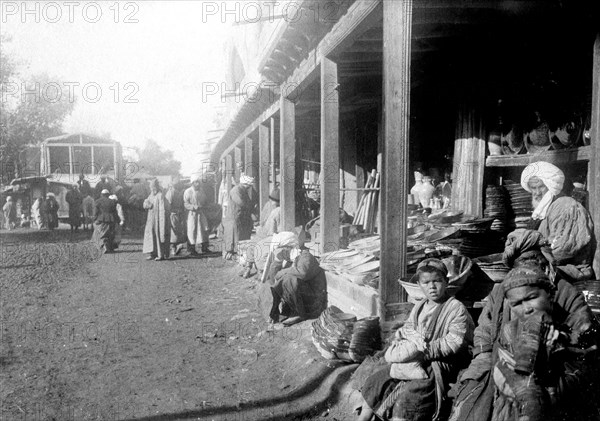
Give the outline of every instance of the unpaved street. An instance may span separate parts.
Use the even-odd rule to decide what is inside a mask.
[[[88,241],[89,233],[70,234],[68,230],[48,231],[18,230],[10,233],[1,231],[0,288],[1,321],[0,362],[1,366],[0,400],[2,420],[163,420],[196,419],[245,420],[287,419],[320,419],[324,411],[328,419],[344,419],[326,412],[342,398],[335,385],[323,380],[334,372],[348,377],[350,369],[322,359],[310,342],[310,322],[305,322],[296,327],[268,332],[256,309],[256,283],[237,277],[238,267],[217,255],[194,259],[182,256],[165,262],[146,261],[141,252],[141,238],[125,237],[119,253],[101,256]]]

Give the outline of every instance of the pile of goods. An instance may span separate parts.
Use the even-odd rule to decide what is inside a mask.
[[[505,232],[507,227],[507,210],[505,196],[505,192],[502,187],[489,185],[486,189],[486,194],[484,216],[486,217],[493,218],[493,222],[491,226],[491,230],[501,232]]]
[[[381,349],[381,331],[378,317],[371,317],[358,320],[353,314],[343,313],[338,307],[330,306],[312,324],[312,341],[319,352],[325,359],[337,359],[350,362],[361,362],[368,356]]]
[[[505,180],[503,184],[508,192],[510,199],[510,206],[511,210],[510,217],[508,221],[508,225],[510,230],[521,228],[526,228],[530,222],[533,209],[532,206],[532,195],[523,188],[520,184],[510,180]]]
[[[372,233],[378,230],[379,213],[378,204],[380,181],[380,175],[375,169],[368,176],[365,186],[365,192],[362,196],[353,221],[353,225],[362,225],[364,233]]]
[[[350,243],[349,249],[341,250],[322,254],[320,258],[320,264],[323,269],[341,276],[358,285],[367,285],[377,289],[378,285],[380,263],[378,259],[380,252],[380,239],[378,235],[372,237],[364,238]]]

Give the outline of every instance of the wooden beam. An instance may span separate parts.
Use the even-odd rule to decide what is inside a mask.
[[[339,99],[337,65],[327,57],[322,57],[321,62],[321,160],[322,165],[321,172],[320,236],[321,240],[320,247],[321,253],[339,250],[339,178],[340,168],[339,145]]]
[[[258,182],[259,190],[260,209],[262,210],[265,204],[267,203],[270,189],[269,182],[270,156],[269,133],[269,127],[263,124],[259,125],[259,170],[258,174],[259,178]],[[262,220],[263,215],[260,215]]]
[[[406,255],[407,247],[406,237],[407,223],[407,198],[409,174],[409,129],[410,107],[410,74],[411,54],[412,0],[383,2],[384,31],[384,114],[383,167],[381,208],[381,262],[379,290],[382,302],[380,306],[380,317],[385,321],[386,312],[385,305],[396,300],[398,293],[398,279],[406,277],[407,265]]]
[[[291,99],[296,98],[319,76],[318,68],[322,58],[341,52],[356,41],[362,35],[374,25],[382,19],[383,9],[381,0],[356,0],[349,8],[347,12],[324,37],[315,49],[311,51],[306,59],[297,67],[293,73],[282,85],[282,94]]]
[[[596,248],[593,263],[593,267],[597,280],[600,276],[600,247],[597,246],[600,242],[600,32],[597,33],[593,48],[593,74],[592,103],[591,126],[591,143],[593,150],[592,157],[589,168],[590,174],[588,178],[590,182],[589,186],[590,198],[590,210],[595,229]]]
[[[271,171],[271,175],[272,189],[277,185],[277,178],[276,173],[278,158],[277,160],[275,144],[277,140],[275,135],[276,131],[275,117],[270,117],[270,151]]]
[[[281,211],[281,222],[283,230],[292,232],[295,227],[295,145],[295,104],[283,96],[280,100],[280,174],[281,178],[280,193],[281,199],[280,203]]]
[[[258,128],[258,126],[267,120],[279,111],[280,102],[277,100],[266,110],[257,118],[255,119],[253,123],[247,126],[246,128],[235,141],[231,143],[231,145],[226,148],[221,155],[222,157],[229,153],[236,147],[237,147],[241,139],[248,136]]]

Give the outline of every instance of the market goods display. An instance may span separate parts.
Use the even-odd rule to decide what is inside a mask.
[[[356,316],[343,312],[335,306],[329,306],[312,324],[312,339],[313,343],[322,356],[327,359],[338,359],[350,362],[361,362],[366,356],[371,355],[381,348],[381,333],[378,316],[357,320]]]
[[[486,189],[486,194],[484,215],[485,217],[494,218],[493,222],[490,229],[494,231],[505,232],[507,227],[507,215],[505,191],[501,186],[495,186],[489,185]]]
[[[527,228],[530,222],[533,209],[532,204],[532,194],[523,189],[521,185],[511,180],[504,180],[503,184],[509,195],[510,216],[508,222],[508,226],[511,231],[520,228]]]

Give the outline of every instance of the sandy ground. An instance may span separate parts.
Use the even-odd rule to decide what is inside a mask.
[[[23,229],[0,233],[0,420],[18,420],[189,420],[193,419],[222,420],[344,420],[353,418],[344,408],[350,397],[340,389],[355,367],[325,360],[316,351],[310,340],[310,322],[265,333],[267,325],[257,311],[256,282],[237,277],[238,266],[222,260],[219,254],[200,258],[181,256],[165,262],[146,261],[141,252],[141,238],[126,236],[118,253],[102,256],[89,242],[90,232],[72,233],[65,229],[52,232]]]

